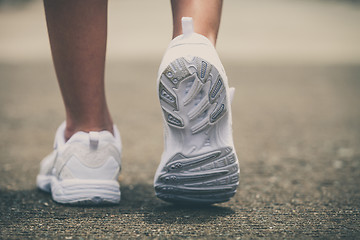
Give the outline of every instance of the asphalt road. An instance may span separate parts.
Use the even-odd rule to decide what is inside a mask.
[[[49,195],[38,191],[35,186],[35,179],[41,158],[51,151],[55,128],[62,122],[64,116],[62,104],[51,63],[21,64],[0,64],[0,239],[46,238],[76,239],[131,238],[201,238],[212,239],[265,237],[270,238],[360,238],[360,90],[360,66],[241,65],[224,61],[230,80],[230,84],[237,89],[233,104],[234,135],[241,166],[240,186],[236,195],[230,202],[207,207],[184,207],[168,204],[156,198],[152,186],[152,181],[162,150],[162,129],[161,114],[155,90],[155,79],[158,62],[126,62],[109,62],[107,70],[107,94],[113,117],[120,129],[124,145],[123,171],[120,178],[122,198],[120,205],[103,207],[69,207],[54,203]]]

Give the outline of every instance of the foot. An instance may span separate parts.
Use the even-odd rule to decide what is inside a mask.
[[[183,34],[174,39],[170,44],[164,56],[159,70],[158,87],[160,102],[164,117],[165,125],[165,147],[160,164],[155,175],[154,183],[156,195],[163,200],[178,203],[204,203],[209,204],[228,201],[235,193],[239,180],[239,167],[232,136],[231,121],[231,112],[230,103],[234,89],[229,89],[227,78],[215,49],[209,40],[204,36],[194,33],[191,18],[183,18]]]
[[[42,160],[40,167],[40,172],[37,177],[37,187],[46,192],[51,192],[54,201],[65,204],[86,204],[94,205],[106,203],[118,203],[120,200],[120,192],[118,178],[121,166],[121,142],[119,132],[114,125],[114,135],[108,131],[94,132],[76,132],[66,143],[64,138],[65,122],[58,128],[55,139],[54,151]]]

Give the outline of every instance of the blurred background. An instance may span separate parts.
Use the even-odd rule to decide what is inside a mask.
[[[123,169],[120,179],[122,195],[121,205],[110,208],[69,208],[52,203],[50,196],[37,191],[35,185],[40,160],[51,151],[56,128],[64,119],[64,111],[52,64],[42,0],[0,0],[0,213],[0,238],[25,238],[73,238],[117,238],[119,233],[128,238],[148,237],[167,238],[174,236],[195,238],[199,237],[250,238],[264,237],[277,238],[359,238],[360,226],[360,37],[360,1],[328,0],[225,0],[217,47],[232,86],[237,90],[232,104],[234,139],[241,167],[240,185],[236,196],[229,202],[210,209],[188,209],[172,207],[155,198],[152,186],[152,180],[163,149],[162,119],[155,86],[157,71],[162,55],[171,39],[172,30],[170,0],[110,0],[106,79],[107,97],[114,122],[119,126],[123,142]],[[95,224],[96,230],[90,231]]]
[[[218,50],[222,58],[230,59],[239,62],[287,63],[344,64],[356,64],[360,62],[360,32],[359,28],[360,18],[360,1],[308,0],[258,0],[252,1],[226,0],[223,7],[223,14],[219,36]],[[170,39],[171,33],[171,22],[170,1],[147,1],[143,0],[131,1],[127,0],[121,1],[112,0],[109,4],[109,30],[108,59],[140,59],[159,60]],[[42,5],[42,1],[32,0],[0,0],[0,62],[42,61],[50,59],[50,55]]]

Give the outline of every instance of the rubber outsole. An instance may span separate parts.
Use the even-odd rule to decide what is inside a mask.
[[[56,177],[50,176],[44,176],[38,175],[37,180],[37,186],[42,190],[47,192],[51,192],[54,201],[62,204],[79,205],[99,205],[116,204],[120,202],[121,195],[120,192],[120,187],[118,182],[113,180],[98,180],[76,179],[70,179],[59,181]]]
[[[229,103],[224,82],[217,69],[204,59],[193,57],[192,59],[179,58],[169,64],[160,76],[159,87],[159,97],[165,120],[170,129],[183,138],[185,142],[192,142],[201,154],[185,154],[181,152],[176,153],[168,160],[155,181],[155,194],[161,199],[169,202],[185,204],[210,204],[228,201],[235,194],[239,181],[239,167],[235,149],[231,146],[219,146],[210,142],[211,136],[216,134],[215,125],[220,124],[228,124],[228,122],[221,122],[222,118],[228,114]],[[201,152],[201,148],[208,149]],[[191,152],[188,148],[185,152]]]

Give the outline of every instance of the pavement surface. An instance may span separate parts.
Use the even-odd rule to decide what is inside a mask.
[[[301,67],[297,66],[277,67],[242,66],[225,63],[232,84],[237,90],[233,104],[234,134],[241,167],[241,179],[237,194],[230,202],[202,208],[179,207],[165,203],[155,197],[152,185],[152,180],[162,149],[162,122],[154,85],[157,63],[129,63],[119,62],[108,65],[108,96],[113,116],[121,131],[124,145],[123,171],[120,179],[122,198],[121,205],[109,207],[68,207],[54,203],[49,195],[35,189],[35,180],[40,160],[51,150],[54,131],[64,118],[60,97],[51,65],[1,66],[2,80],[0,84],[1,99],[0,112],[1,129],[0,157],[2,166],[0,170],[0,238],[138,238],[183,238],[251,238],[255,237],[284,238],[306,238],[311,237],[344,238],[360,238],[360,107],[360,67]],[[36,79],[26,78],[36,72]]]
[[[144,53],[144,59],[135,61],[113,55],[107,63],[106,83],[108,100],[113,117],[121,132],[124,146],[123,169],[120,179],[122,198],[120,205],[100,207],[69,207],[52,202],[50,195],[36,189],[35,182],[40,160],[51,151],[55,130],[64,118],[64,109],[51,62],[44,57],[48,49],[47,44],[30,62],[28,53],[14,50],[14,56],[5,51],[0,60],[0,239],[112,239],[116,238],[147,239],[187,238],[192,239],[245,239],[265,237],[272,239],[284,238],[288,239],[329,238],[360,239],[360,65],[355,45],[353,53],[345,52],[352,38],[336,45],[339,51],[315,54],[317,59],[311,62],[313,52],[304,53],[305,43],[299,49],[299,55],[282,55],[274,62],[268,60],[271,55],[262,55],[248,61],[244,57],[234,60],[235,56],[223,48],[224,64],[230,80],[230,85],[237,89],[233,103],[233,126],[235,142],[241,167],[240,185],[234,198],[229,202],[212,206],[192,207],[177,206],[163,202],[155,197],[152,181],[162,150],[162,119],[155,86],[156,75],[162,52],[158,52],[149,58],[152,52]],[[40,5],[36,3],[20,10],[7,10],[0,18],[11,19],[17,11],[34,16]],[[357,7],[332,3],[330,9],[342,9],[349,19]],[[311,3],[303,1],[302,9],[311,9]],[[0,35],[0,42],[4,44],[10,36]],[[314,1],[328,11],[328,3]],[[0,21],[0,28],[10,34],[9,29]],[[340,29],[351,36],[359,34]],[[316,13],[309,13],[309,18],[314,17]],[[21,36],[14,34],[14,41]]]

